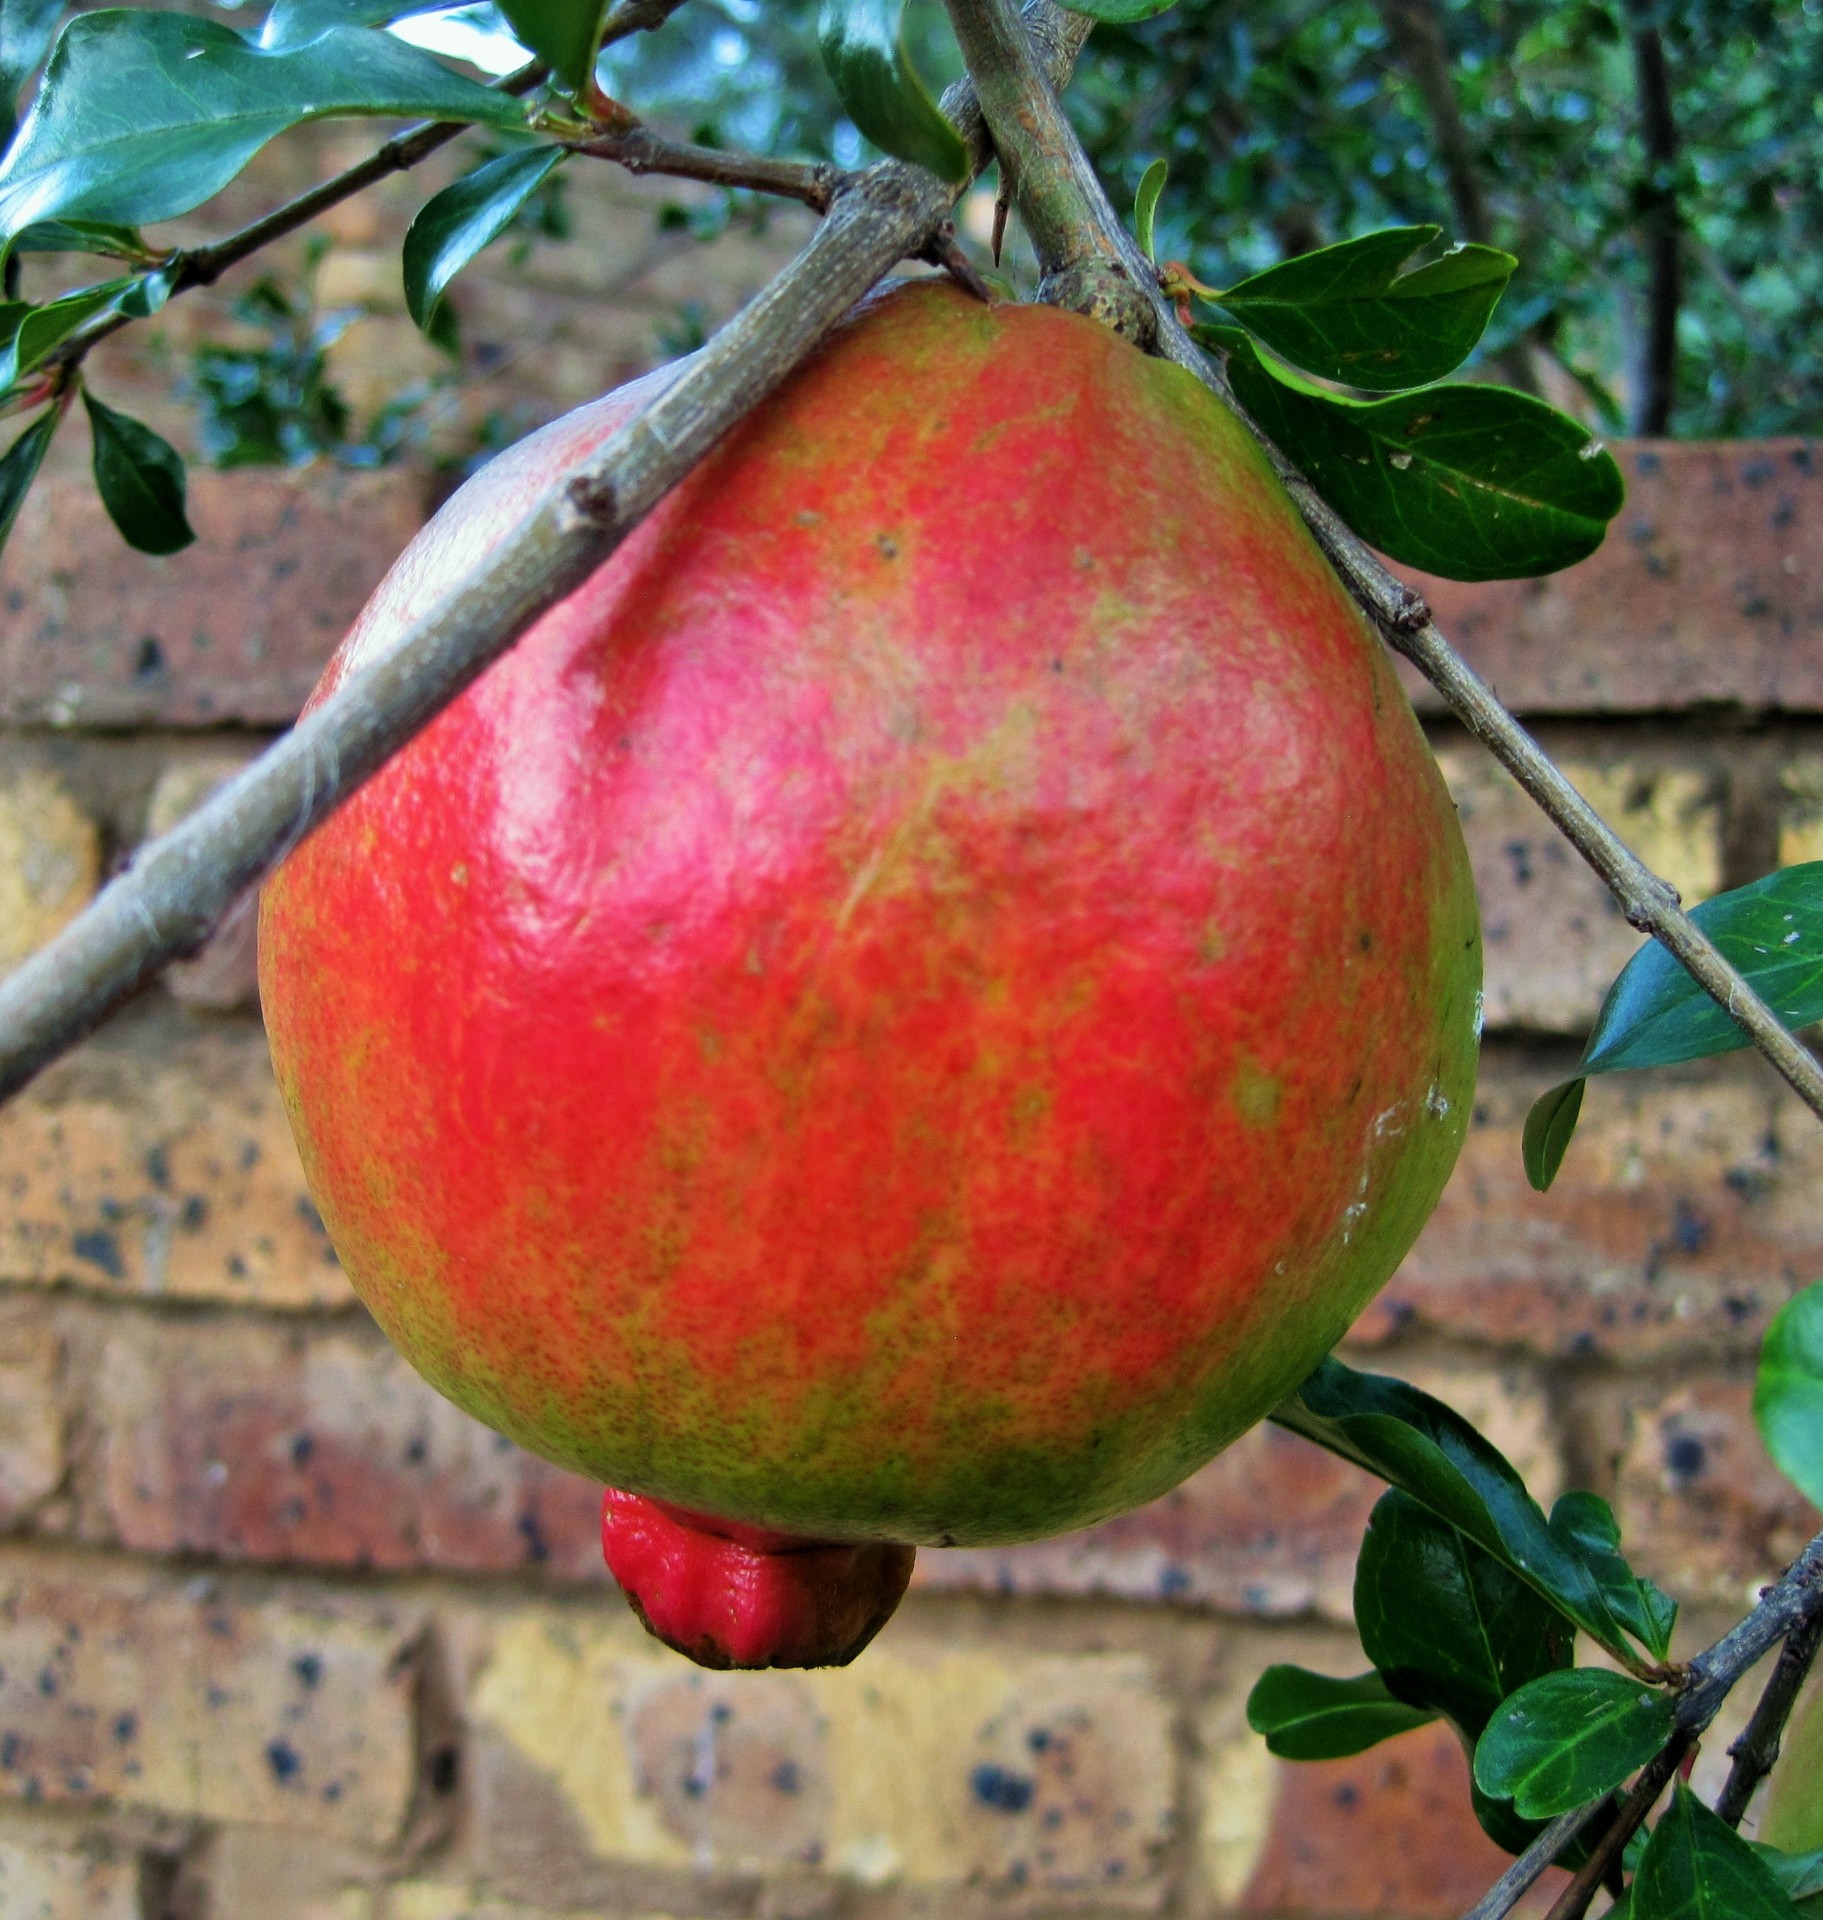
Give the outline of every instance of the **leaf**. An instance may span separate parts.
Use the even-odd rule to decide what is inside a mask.
[[[1715,896],[1691,909],[1691,916],[1788,1026],[1797,1029],[1823,1018],[1823,861],[1790,866],[1745,886]],[[1641,946],[1606,995],[1581,1063],[1588,1073],[1673,1064],[1750,1045],[1742,1031],[1658,941]]]
[[[959,182],[967,177],[970,166],[967,146],[941,111],[913,67],[905,37],[903,0],[824,0],[818,23],[822,56],[843,107],[860,132],[889,155],[924,166],[946,181]]]
[[[1135,201],[1135,232],[1139,247],[1148,260],[1155,260],[1154,224],[1156,208],[1168,176],[1167,162],[1160,157],[1150,163],[1141,178]]]
[[[1531,577],[1571,565],[1596,550],[1625,495],[1619,468],[1579,424],[1530,396],[1489,385],[1452,384],[1366,404],[1298,389],[1270,373],[1252,351],[1229,357],[1229,376],[1245,409],[1359,535],[1396,560],[1460,581]]]
[[[66,252],[108,256],[142,263],[153,257],[137,230],[131,227],[102,223],[50,220],[32,224],[17,236],[13,246],[17,252]]]
[[[1550,1090],[1534,1103],[1527,1116],[1522,1137],[1522,1156],[1529,1183],[1536,1192],[1546,1192],[1552,1185],[1574,1133],[1586,1087],[1586,1078],[1579,1076]]]
[[[1347,1757],[1435,1719],[1436,1713],[1409,1705],[1391,1696],[1377,1672],[1341,1680],[1287,1664],[1267,1667],[1248,1696],[1247,1715],[1250,1727],[1265,1736],[1269,1751],[1284,1759],[1307,1761]]]
[[[1823,1508],[1823,1283],[1813,1283],[1788,1301],[1774,1317],[1762,1344],[1753,1408],[1760,1434],[1775,1463],[1812,1504]]]
[[[450,72],[429,56],[382,33],[346,27],[332,29],[292,51],[267,51],[216,22],[171,12],[106,9],[77,16],[61,34],[31,113],[0,167],[0,244],[8,245],[31,224],[54,218],[128,224],[167,219],[190,210],[219,190],[274,136],[299,123],[335,115],[419,116],[502,126],[522,126],[525,112],[519,101]]]
[[[1617,1656],[1628,1659],[1626,1631],[1603,1593],[1600,1581],[1574,1546],[1555,1534],[1514,1468],[1471,1424],[1441,1402],[1394,1378],[1357,1372],[1331,1356],[1270,1417],[1404,1490],[1512,1569],[1568,1619]]]
[[[548,65],[566,92],[579,93],[591,79],[606,9],[606,0],[495,0],[517,40]]]
[[[1663,1747],[1675,1728],[1675,1706],[1670,1696],[1607,1669],[1587,1668],[1545,1675],[1514,1694],[1490,1720],[1475,1749],[1474,1778],[1485,1793],[1511,1801],[1521,1817],[1548,1819],[1597,1799],[1619,1785]]]
[[[1557,1610],[1490,1554],[1407,1493],[1394,1489],[1384,1494],[1374,1509],[1358,1558],[1354,1589],[1355,1616],[1363,1648],[1397,1699],[1445,1713],[1472,1745],[1506,1697],[1536,1678],[1572,1665],[1574,1635]]]
[[[1069,10],[1109,24],[1133,24],[1154,17],[1176,4],[1178,0],[1061,0]]]
[[[64,0],[0,0],[0,145],[12,137],[16,104],[21,88],[44,60],[63,9]]]
[[[565,150],[552,144],[516,150],[489,162],[436,194],[421,208],[406,235],[402,252],[406,304],[415,323],[427,332],[445,289],[458,272],[504,231],[518,211],[565,157]]]
[[[1796,1854],[1759,1842],[1750,1842],[1753,1852],[1767,1867],[1786,1896],[1795,1903],[1806,1903],[1823,1896],[1823,1849]]]
[[[195,536],[185,517],[185,475],[181,456],[160,436],[136,420],[104,405],[85,389],[83,397],[92,428],[94,477],[102,502],[120,533],[136,550],[157,555],[173,553],[190,544]]]
[[[98,284],[37,307],[27,307],[13,326],[0,319],[6,337],[0,348],[0,392],[13,386],[21,377],[43,363],[50,354],[82,326],[110,312],[120,311],[142,319],[161,309],[169,295],[171,279],[166,273],[121,278]]]
[[[61,406],[52,405],[39,414],[18,436],[0,462],[0,548],[4,547],[23,503],[38,472],[62,414]]]
[[[1620,1551],[1621,1531],[1608,1502],[1592,1492],[1572,1491],[1561,1496],[1551,1511],[1551,1531],[1577,1550],[1595,1574],[1612,1612],[1657,1661],[1667,1661],[1679,1604],[1649,1579],[1635,1573]]]
[[[1632,1886],[1632,1920],[1791,1920],[1793,1906],[1774,1875],[1746,1841],[1695,1796],[1681,1780],[1675,1784],[1672,1801],[1651,1833]]]
[[[268,51],[284,51],[299,47],[335,26],[381,27],[437,9],[448,0],[275,0],[257,35],[259,47]]]
[[[1436,225],[1389,229],[1300,255],[1253,276],[1219,295],[1218,303],[1285,361],[1306,371],[1366,391],[1395,392],[1430,384],[1455,370],[1472,352],[1518,263],[1511,255],[1483,245],[1461,245],[1435,260],[1406,272],[1399,271],[1413,255],[1440,237]]]

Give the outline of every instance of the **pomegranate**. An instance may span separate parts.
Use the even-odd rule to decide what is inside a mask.
[[[514,1441],[604,1483],[608,1561],[654,1631],[709,1664],[810,1664],[851,1658],[898,1602],[915,1546],[1012,1542],[1081,1527],[1163,1493],[1262,1416],[1314,1365],[1393,1270],[1434,1204],[1463,1137],[1478,1032],[1478,923],[1456,815],[1388,662],[1242,429],[1199,385],[1083,318],[1039,306],[984,306],[931,282],[868,301],[612,557],[291,857],[264,894],[260,974],[274,1057],[312,1189],[351,1278],[385,1331],[436,1387]],[[627,414],[636,386],[538,432],[472,479],[407,550],[341,647],[318,694],[377,656]]]

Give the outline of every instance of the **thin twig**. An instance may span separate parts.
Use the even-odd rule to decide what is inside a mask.
[[[1822,1613],[1796,1627],[1786,1639],[1781,1655],[1745,1729],[1728,1750],[1734,1763],[1714,1809],[1729,1826],[1738,1826],[1760,1781],[1769,1774],[1778,1757],[1784,1728],[1823,1640]]]
[[[1451,58],[1436,0],[1378,0],[1378,9],[1396,53],[1415,86],[1431,123],[1437,154],[1443,165],[1460,239],[1485,244],[1492,240],[1492,225],[1456,88]]]
[[[1626,0],[1646,167],[1640,188],[1640,218],[1648,264],[1647,334],[1640,360],[1632,426],[1637,435],[1664,435],[1668,430],[1675,393],[1678,313],[1681,301],[1681,221],[1675,178],[1678,144],[1669,66],[1651,0]]]
[[[639,122],[629,127],[601,133],[570,143],[578,153],[615,162],[636,175],[661,174],[794,199],[822,214],[827,212],[837,193],[853,176],[827,163],[805,163],[777,160],[668,139]]]
[[[1551,1907],[1545,1920],[1582,1920],[1588,1907],[1622,1856],[1626,1845],[1650,1813],[1694,1743],[1694,1736],[1680,1728],[1641,1772],[1613,1820],[1592,1846],[1587,1859]]]
[[[1592,1802],[1552,1820],[1467,1914],[1464,1920],[1503,1920],[1565,1849],[1597,1815],[1603,1802]]]
[[[582,581],[715,443],[805,358],[826,330],[903,257],[921,253],[939,234],[959,189],[914,166],[890,161],[869,169],[842,191],[805,250],[588,461],[546,496],[512,535],[385,656],[349,682],[172,832],[151,843],[50,943],[0,985],[0,1099],[93,1029],[165,965],[197,949],[235,900],[482,672],[532,620]],[[1066,74],[1089,30],[1088,19],[1034,0],[1053,70]],[[947,94],[944,106],[980,165],[988,144],[971,88]]]

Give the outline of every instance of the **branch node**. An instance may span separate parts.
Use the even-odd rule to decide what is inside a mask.
[[[943,220],[920,257],[923,262],[942,269],[960,286],[983,304],[992,304],[994,299],[992,290],[961,246],[953,220]]]
[[[618,519],[618,493],[611,482],[597,475],[585,472],[573,476],[563,484],[563,498],[568,508],[590,526],[604,531],[615,527]]]
[[[1151,352],[1158,338],[1156,306],[1128,275],[1122,262],[1101,257],[1091,257],[1072,262],[1044,276],[1039,288],[1040,301],[1078,312],[1106,326],[1142,350]]]

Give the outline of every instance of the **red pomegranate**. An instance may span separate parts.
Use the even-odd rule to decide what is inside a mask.
[[[1265,1414],[1330,1347],[1399,1261],[1435,1202],[1463,1136],[1476,1047],[1480,942],[1457,818],[1389,664],[1240,426],[1195,382],[1082,318],[1039,306],[983,306],[930,282],[869,301],[590,578],[293,855],[265,892],[260,972],[274,1056],[311,1186],[350,1276],[386,1332],[440,1391],[524,1446],[605,1483],[608,1559],[655,1632],[711,1664],[809,1664],[850,1658],[892,1611],[915,1544],[1014,1542],[1083,1526],[1161,1494]],[[631,387],[536,433],[469,482],[403,555],[328,668],[324,689],[376,657],[628,413]]]

